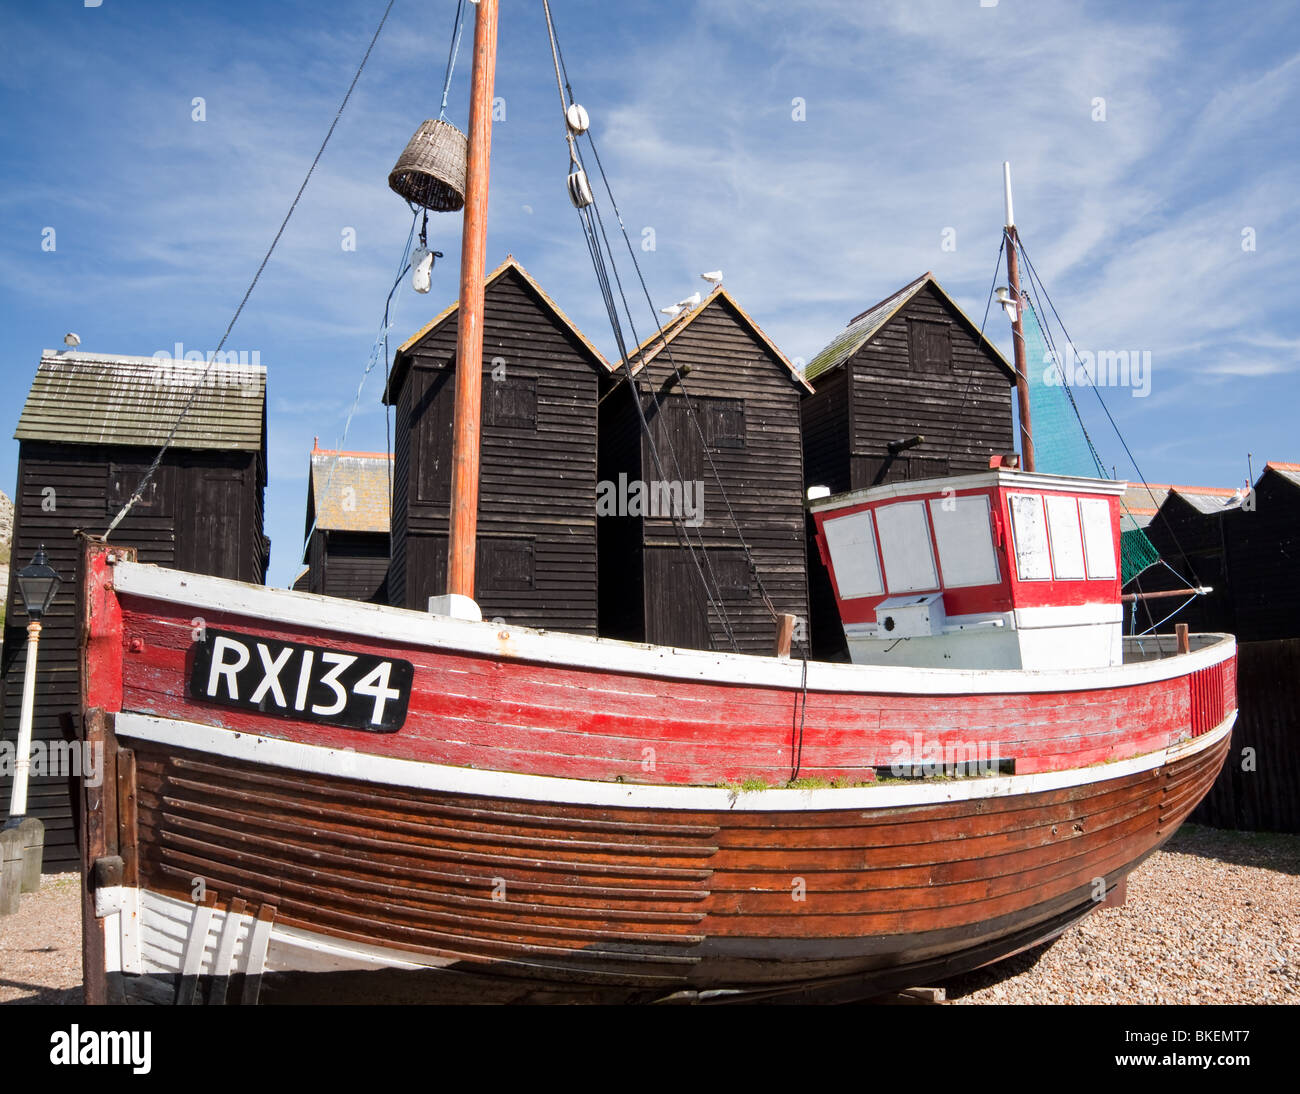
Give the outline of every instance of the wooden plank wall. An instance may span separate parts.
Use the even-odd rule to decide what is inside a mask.
[[[1192,822],[1219,828],[1300,833],[1300,639],[1240,643],[1237,672],[1239,713],[1227,762],[1212,789],[1190,818]],[[1243,749],[1254,750],[1249,763]]]
[[[1008,373],[932,286],[925,286],[847,364],[815,379],[816,393],[804,397],[801,407],[806,486],[828,486],[833,494],[884,483],[986,470],[991,455],[1013,451],[1012,383]],[[828,571],[817,553],[809,521],[807,559],[813,656],[821,660],[849,660]],[[949,330],[951,368],[937,369],[927,363],[913,364],[910,322],[942,323]],[[925,436],[925,443],[891,458],[887,444],[916,435]]]
[[[306,587],[313,593],[371,603],[388,603],[387,580],[389,565],[389,536],[385,533],[326,531],[318,529],[313,532],[309,551],[310,579]]]
[[[989,456],[1013,451],[1012,379],[932,285],[921,289],[849,363],[852,416],[852,489],[883,483],[987,470]],[[951,346],[951,369],[925,372],[911,361],[909,322],[943,323],[948,329]],[[925,443],[890,459],[887,443],[914,435],[924,435]]]
[[[520,624],[595,635],[597,627],[595,492],[596,488],[598,369],[588,353],[514,270],[508,270],[486,289],[484,329],[484,386],[479,518],[479,559],[476,596],[485,617]],[[457,312],[412,348],[410,368],[399,392],[395,454],[394,545],[390,600],[400,606],[423,611],[429,596],[445,592],[446,540],[450,501],[451,432]],[[493,379],[494,362],[504,366],[504,378]],[[527,408],[535,406],[535,425],[526,421]]]
[[[670,354],[661,351],[639,376],[648,420],[656,417],[648,395],[652,387],[665,407],[663,422],[651,420],[669,481],[679,477],[662,438],[668,435],[681,463],[698,465],[704,486],[701,526],[690,529],[693,542],[704,541],[709,563],[722,586],[722,605],[741,652],[771,654],[776,625],[746,568],[740,540],[721,492],[725,492],[763,583],[778,612],[808,618],[799,400],[803,389],[795,384],[788,369],[753,335],[724,297],[718,297],[673,340]],[[702,615],[706,609],[698,574],[680,545],[670,517],[647,517],[641,522],[644,640],[731,649],[719,611],[708,612],[707,638]],[[601,444],[607,448],[601,477],[615,478],[619,471],[648,482],[659,478],[625,387],[611,393]],[[683,399],[673,377],[673,364],[692,367],[685,386],[702,417],[732,403],[707,404],[709,400],[726,400],[743,405],[743,444],[721,443],[708,448],[722,486],[720,491],[688,414],[676,412]],[[637,594],[625,571],[629,560],[617,549],[601,558],[605,604],[629,600]]]
[[[3,647],[0,651],[0,709],[5,739],[15,741],[21,708],[28,619],[16,583],[16,571],[27,564],[41,543],[64,581],[52,609],[43,622],[33,728],[33,741],[62,741],[61,715],[79,709],[80,689],[78,643],[75,618],[75,591],[80,552],[75,529],[101,534],[157,452],[153,449],[63,445],[26,441],[20,448],[13,548]],[[113,541],[139,548],[139,561],[261,583],[264,579],[266,550],[260,520],[263,485],[260,455],[249,452],[220,453],[171,450],[155,476],[156,484],[115,531]],[[62,777],[33,778],[29,786],[29,813],[46,823],[45,871],[76,870],[78,866],[72,821],[77,789]],[[7,816],[12,779],[0,775],[0,814]]]

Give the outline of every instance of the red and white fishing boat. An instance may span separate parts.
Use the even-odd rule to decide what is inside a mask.
[[[84,789],[87,989],[91,1000],[444,999],[632,1001],[862,997],[971,969],[1047,940],[1122,890],[1125,876],[1174,832],[1218,776],[1235,716],[1235,641],[1224,634],[1126,640],[1121,634],[1119,483],[992,467],[984,474],[872,488],[811,503],[854,664],[658,647],[481,622],[472,601],[478,381],[458,387],[458,446],[449,593],[429,614],[266,588],[137,564],[129,547],[90,541],[82,577],[85,736],[105,746],[105,784]],[[478,4],[459,360],[481,357],[482,241],[495,0]]]

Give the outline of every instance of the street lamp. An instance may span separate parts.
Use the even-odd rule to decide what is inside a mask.
[[[51,607],[61,583],[58,573],[48,565],[44,545],[41,545],[29,565],[21,569],[16,576],[20,593],[29,618],[27,657],[9,816],[3,835],[3,867],[4,883],[0,885],[0,905],[14,905],[0,908],[0,914],[15,910],[18,890],[33,891],[39,887],[44,829],[39,819],[26,817],[27,798],[32,742],[32,728],[38,649],[43,617]],[[15,873],[20,873],[21,881],[15,884]]]

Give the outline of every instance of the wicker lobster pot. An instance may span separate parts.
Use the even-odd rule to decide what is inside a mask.
[[[389,176],[389,187],[409,202],[433,211],[456,211],[464,206],[467,151],[467,138],[458,128],[440,119],[424,121],[409,142]]]

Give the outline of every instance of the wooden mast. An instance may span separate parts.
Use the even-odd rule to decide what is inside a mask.
[[[471,96],[457,332],[452,481],[447,579],[447,592],[473,598],[475,591],[476,532],[479,488],[483,334],[484,282],[492,110],[497,33],[497,0],[477,0]]]
[[[1004,161],[1005,230],[1007,239],[1007,268],[1010,291],[1015,304],[1015,314],[1012,321],[1014,361],[1017,380],[1018,406],[1021,432],[1020,441],[1022,470],[1035,471],[1035,465],[1025,348],[1022,319],[1023,307],[1020,289],[1017,248],[1018,239],[1013,216],[1009,163]]]

